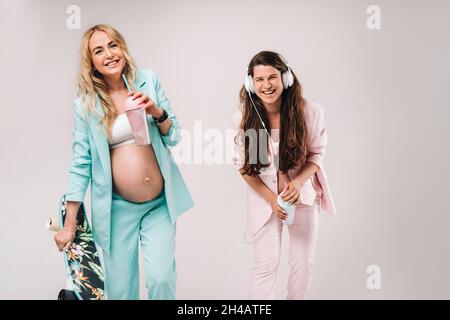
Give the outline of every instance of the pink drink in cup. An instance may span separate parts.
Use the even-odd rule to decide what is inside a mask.
[[[132,101],[133,97],[128,97],[125,103],[125,111],[129,122],[137,145],[146,145],[151,144],[149,133],[146,113],[144,109],[142,109],[144,105],[137,104],[137,100],[133,100]]]

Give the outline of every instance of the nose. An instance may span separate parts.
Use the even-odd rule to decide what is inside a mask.
[[[106,49],[105,53],[106,51],[106,58],[108,58],[112,56],[111,51],[110,53],[109,49]]]
[[[271,84],[269,80],[267,78],[265,81],[264,79],[263,87],[266,88],[270,88],[271,86]]]

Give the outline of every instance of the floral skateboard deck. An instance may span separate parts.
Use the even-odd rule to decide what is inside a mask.
[[[99,255],[93,237],[90,226],[85,214],[84,204],[82,203],[77,214],[77,221],[75,237],[70,249],[63,252],[68,279],[72,291],[68,290],[61,290],[58,297],[59,300],[69,300],[73,299],[84,300],[104,300],[104,277]],[[65,194],[60,198],[59,209],[59,221],[62,228],[64,225],[66,214],[66,203]]]

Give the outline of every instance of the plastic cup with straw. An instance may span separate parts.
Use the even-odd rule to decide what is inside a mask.
[[[139,103],[130,96],[126,99],[125,104],[125,111],[133,133],[135,140],[136,144],[140,146],[145,145],[151,144],[146,113],[144,109],[144,105]],[[125,76],[121,74],[127,88],[128,92],[131,92],[131,89]]]

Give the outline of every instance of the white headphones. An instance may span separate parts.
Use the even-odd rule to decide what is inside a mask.
[[[283,71],[281,75],[282,79],[283,87],[285,89],[292,86],[294,81],[294,78],[289,66],[289,65],[285,64],[288,70],[284,72]],[[251,93],[255,93],[253,81],[252,75],[251,77],[250,73],[248,67],[247,67],[246,71],[246,75],[244,85],[246,90],[251,94]]]

